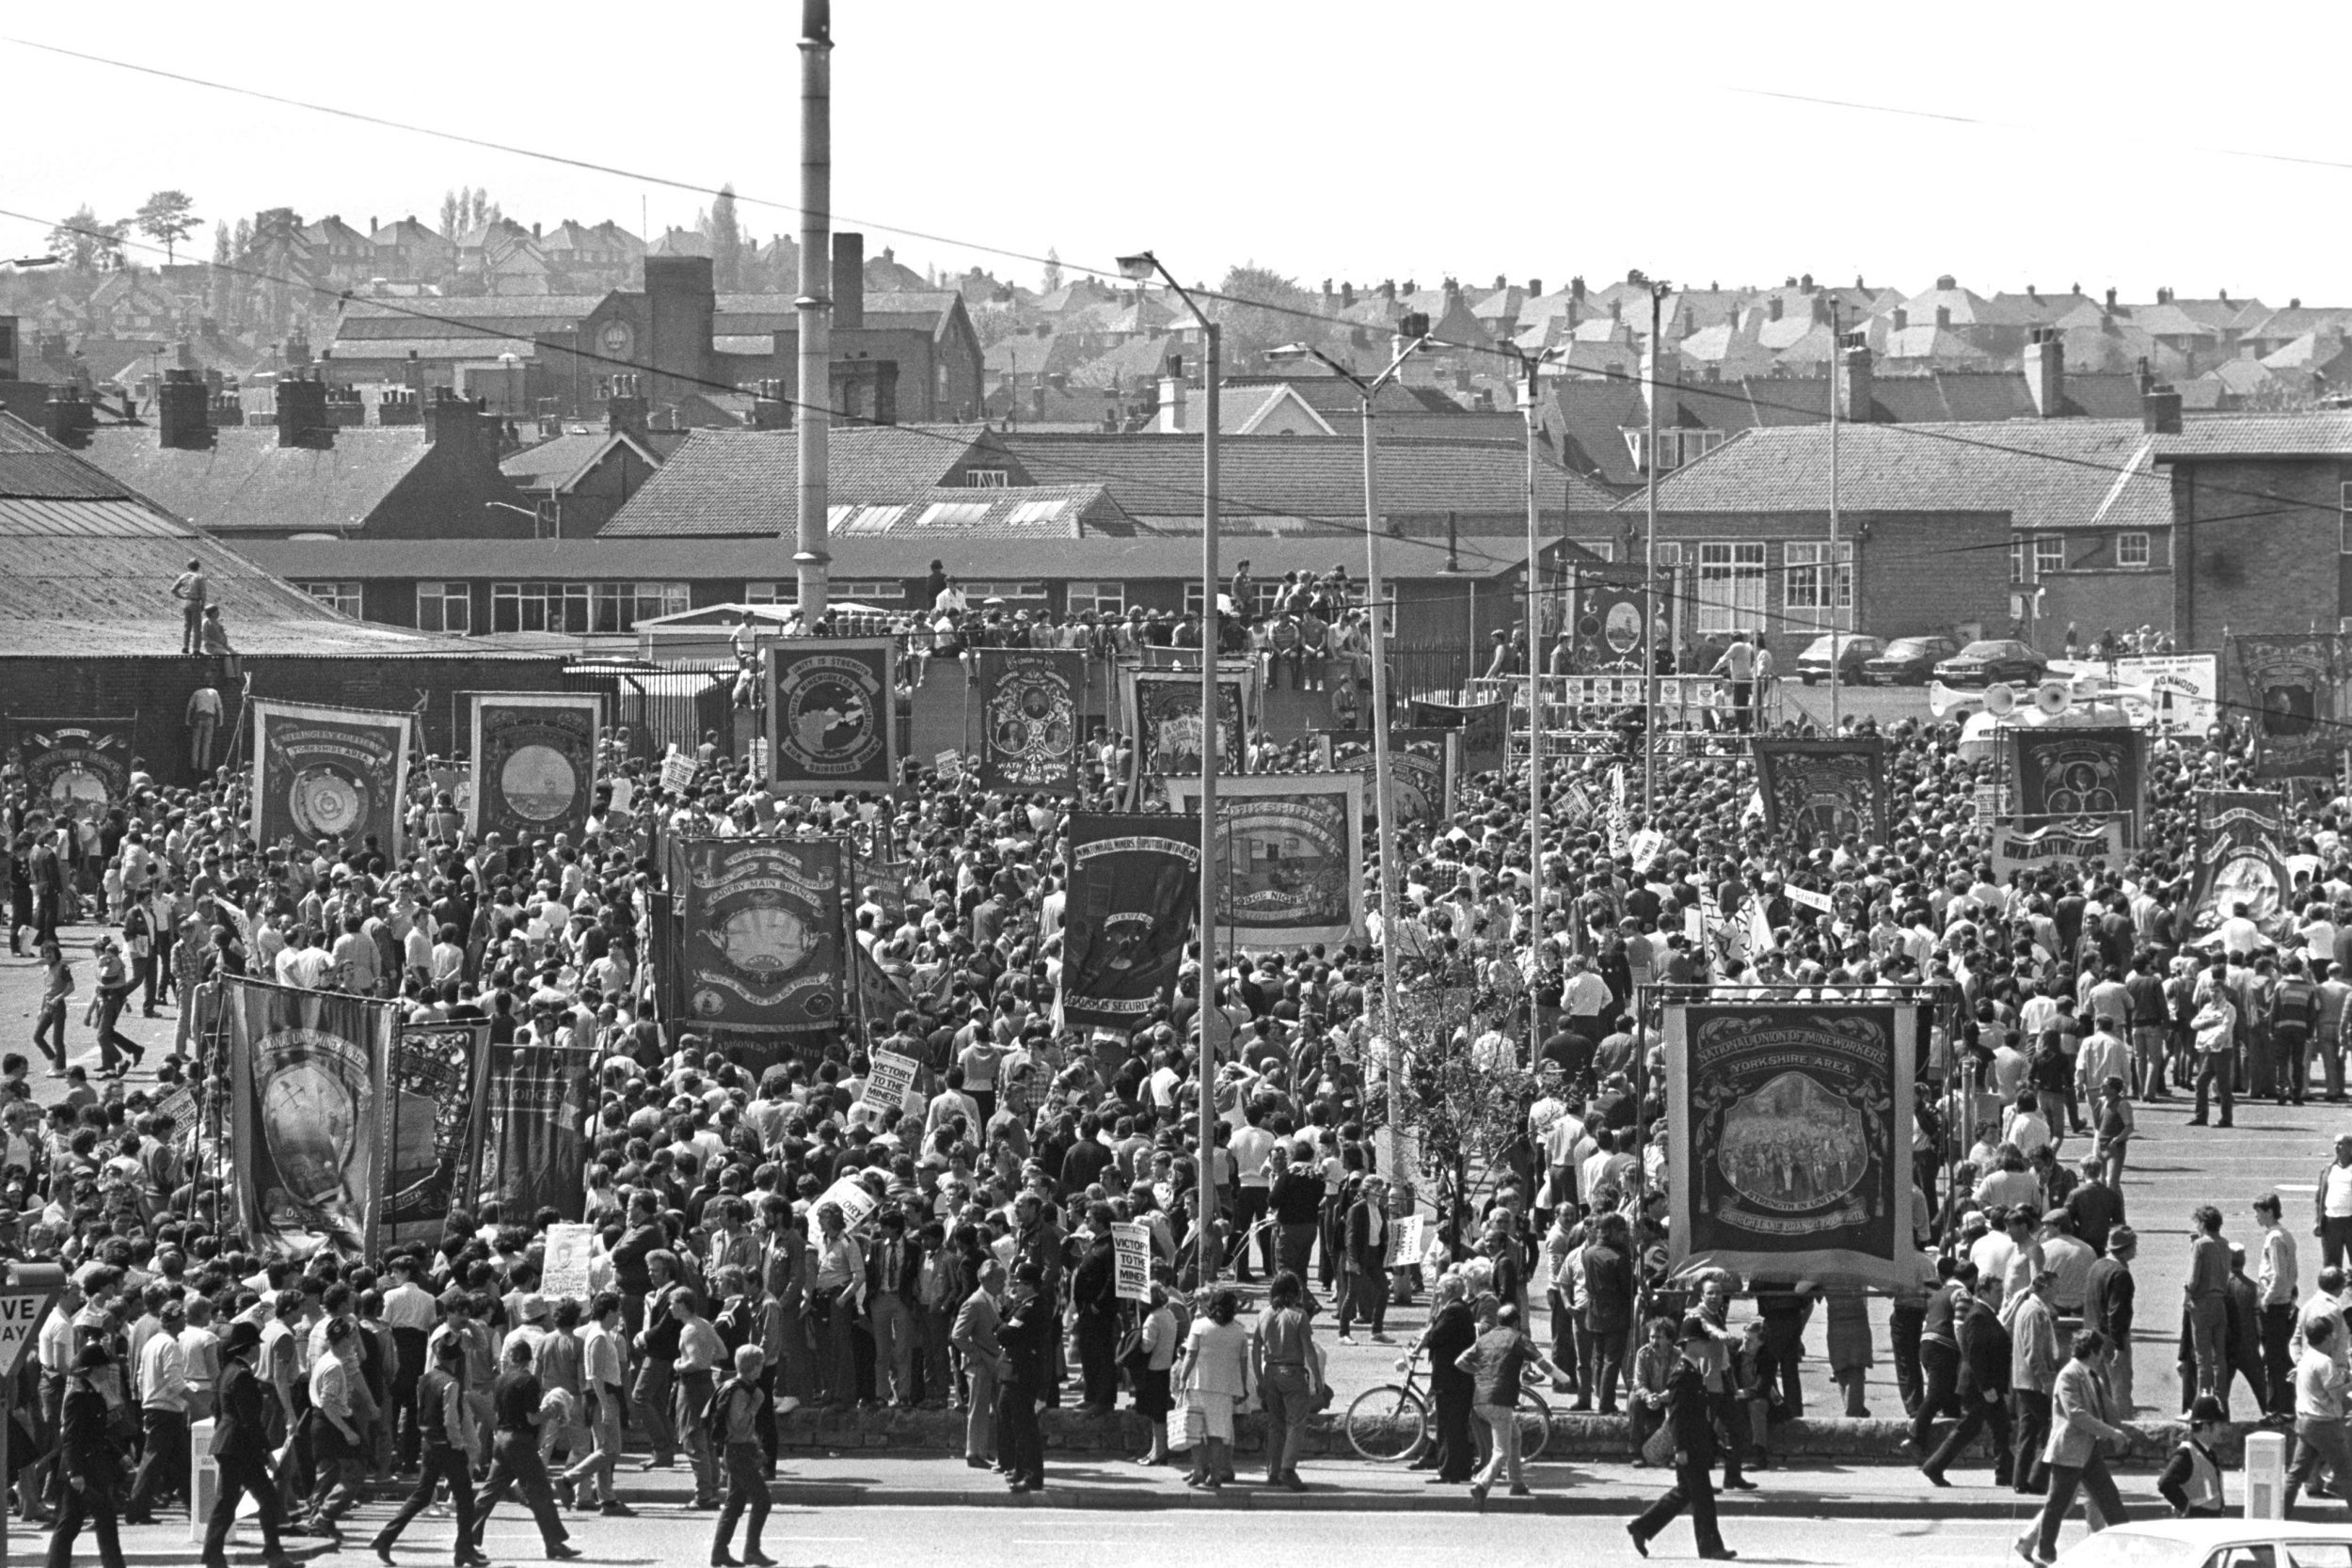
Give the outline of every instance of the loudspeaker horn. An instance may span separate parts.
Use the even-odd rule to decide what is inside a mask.
[[[2007,683],[1993,683],[1986,688],[1983,697],[1984,710],[1997,718],[2010,716],[2016,708],[2019,700],[2015,689]]]
[[[2033,696],[2034,705],[2044,715],[2053,719],[2062,716],[2072,707],[2074,700],[2072,689],[2067,682],[2057,679],[2047,679],[2035,689]]]
[[[1977,693],[1957,690],[1937,680],[1930,684],[1927,695],[1927,703],[1931,716],[1941,719],[1957,707],[1975,705],[1982,700]]]

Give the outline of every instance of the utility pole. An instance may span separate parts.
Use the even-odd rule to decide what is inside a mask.
[[[1660,465],[1658,407],[1661,385],[1666,372],[1662,353],[1661,329],[1662,303],[1668,286],[1661,280],[1648,282],[1651,299],[1650,366],[1646,391],[1647,420],[1645,479],[1645,562],[1643,610],[1646,624],[1641,644],[1644,654],[1644,803],[1645,826],[1653,824],[1656,809],[1656,710],[1659,698],[1657,641],[1661,601],[1657,580],[1658,480]]]
[[[1529,711],[1528,777],[1531,896],[1530,953],[1539,953],[1544,935],[1543,789],[1542,758],[1544,732],[1542,691],[1539,531],[1536,448],[1540,355],[1518,354],[1523,373],[1522,406],[1525,424],[1525,468],[1527,699]],[[1528,987],[1528,1064],[1534,1065],[1542,1041],[1538,988],[1532,979]]]
[[[1832,644],[1830,679],[1833,739],[1841,734],[1841,687],[1843,635],[1838,610],[1843,577],[1838,557],[1840,528],[1840,414],[1838,404],[1841,369],[1838,304],[1833,293],[1829,305],[1832,338],[1832,374],[1830,389],[1829,473],[1829,537],[1827,590]]]
[[[826,611],[829,594],[829,468],[831,280],[830,276],[830,0],[803,0],[802,65],[800,290],[794,305],[798,322],[796,439],[798,609],[803,631],[813,633]]]

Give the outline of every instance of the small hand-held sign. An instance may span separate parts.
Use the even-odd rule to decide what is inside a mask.
[[[8,1473],[8,1445],[11,1421],[8,1406],[15,1385],[14,1375],[26,1348],[34,1341],[66,1281],[65,1272],[58,1264],[15,1263],[5,1265],[5,1280],[0,1280],[0,1476]],[[0,1566],[7,1561],[7,1511],[0,1508]]]

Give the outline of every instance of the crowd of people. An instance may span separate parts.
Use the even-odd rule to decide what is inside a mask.
[[[780,1418],[799,1405],[960,1409],[965,1461],[1025,1491],[1047,1484],[1038,1412],[1128,1410],[1144,1462],[1183,1450],[1198,1486],[1232,1480],[1237,1410],[1263,1410],[1267,1483],[1296,1489],[1300,1433],[1329,1399],[1328,1344],[1385,1334],[1391,1296],[1428,1291],[1435,1481],[1524,1487],[1509,1407],[1529,1369],[1627,1420],[1629,1453],[1675,1469],[1676,1489],[1631,1528],[1642,1545],[1687,1504],[1708,1555],[1720,1555],[1710,1469],[1740,1488],[1803,1402],[1796,1360],[1819,1304],[1848,1414],[1858,1414],[1874,1338],[1861,1291],[1798,1279],[1670,1278],[1660,1043],[1637,994],[1650,981],[1810,1001],[1932,987],[1948,1021],[1913,1143],[1921,1282],[1895,1300],[1889,1351],[1930,1481],[1991,1426],[1999,1479],[2042,1491],[2037,1562],[2078,1487],[2120,1518],[2100,1449],[2132,1413],[2134,1230],[2123,1221],[2134,1105],[2191,1088],[2229,1125],[2235,1094],[2340,1099],[2352,959],[2352,849],[2339,836],[2346,801],[2311,801],[2297,848],[2318,858],[2273,918],[2196,929],[2187,899],[2199,790],[2237,785],[2246,765],[2231,735],[2152,743],[2147,810],[2123,860],[1995,878],[1955,725],[1886,725],[1889,841],[1771,842],[1737,743],[1677,744],[1660,762],[1656,809],[1609,820],[1607,779],[1639,739],[1622,724],[1546,763],[1539,864],[1531,866],[1525,769],[1468,778],[1451,813],[1400,825],[1398,921],[1343,945],[1189,955],[1175,992],[1127,1037],[1058,1028],[1054,1005],[1070,909],[1058,852],[1068,813],[1114,807],[1125,750],[1116,735],[1090,746],[1078,796],[1002,796],[921,766],[895,800],[771,796],[715,743],[684,790],[663,790],[658,759],[612,736],[589,819],[527,842],[474,835],[423,758],[400,841],[252,843],[246,779],[225,768],[191,787],[134,771],[128,796],[95,816],[61,817],[0,768],[10,951],[42,964],[37,1053],[0,1060],[0,1240],[19,1258],[64,1262],[72,1281],[21,1372],[11,1480],[24,1518],[102,1533],[188,1496],[186,1423],[212,1417],[226,1497],[260,1496],[263,1531],[340,1534],[363,1480],[415,1479],[383,1547],[441,1491],[458,1513],[461,1562],[490,1507],[518,1495],[559,1558],[566,1510],[627,1513],[613,1488],[626,1444],[689,1474],[720,1564],[759,1553]],[[385,998],[410,1021],[484,1020],[491,1039],[592,1047],[599,1055],[580,1212],[599,1234],[585,1297],[543,1291],[545,1212],[461,1204],[437,1241],[380,1257],[259,1255],[217,1186],[223,1063],[207,1000],[237,976]],[[866,872],[847,923],[898,1000],[802,1050],[721,1039],[657,1007],[649,910],[668,836],[758,834],[854,836]],[[2250,1277],[2204,1221],[2183,1317],[2184,1401],[2226,1411],[2233,1372],[2300,1433],[2312,1358],[2333,1366],[2335,1424],[2303,1438],[2314,1464],[2339,1453],[2346,1337],[2333,1297],[2352,1221],[2352,1174],[2319,1184],[2320,1292],[2305,1300],[2274,1204]],[[1513,1133],[1489,1169],[1381,1169],[1391,1070],[1409,1099],[1453,1055],[1530,1071]],[[1406,988],[1466,982],[1481,1002],[1459,1025],[1393,1046],[1375,1032],[1381,946],[1394,944]],[[1203,1007],[1231,1023],[1210,1148],[1197,1141]],[[865,1098],[874,1049],[920,1063],[916,1093],[884,1105]],[[1115,1226],[1150,1233],[1149,1300],[1118,1291]],[[1691,908],[1771,940],[1717,947],[1686,935]],[[1392,1257],[1387,1240],[1407,1210],[1431,1217],[1422,1256]],[[1303,747],[1260,737],[1254,766],[1305,768]]]

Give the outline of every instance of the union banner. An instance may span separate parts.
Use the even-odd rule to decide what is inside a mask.
[[[595,693],[472,693],[471,736],[474,786],[469,793],[469,827],[477,836],[494,831],[511,839],[582,831],[593,807],[601,702]]]
[[[699,1025],[748,1033],[781,1034],[832,1029],[838,1023],[843,988],[842,864],[838,839],[698,838],[675,841],[677,874],[672,894],[679,900],[678,982],[684,1014]]]
[[[1759,1003],[1667,1006],[1665,1021],[1672,1205],[1670,1262],[1678,1276],[1715,1267],[1776,1280],[1802,1278],[1907,1290],[1918,1276],[1913,1232],[1914,1182],[1910,1155],[1919,1007],[1909,1005],[1823,1006]]]
[[[2336,695],[2336,639],[2330,635],[2237,635],[2233,642],[2256,714],[2255,776],[2267,779],[2332,774],[2345,740],[2339,728]]]
[[[367,1252],[381,1204],[381,1148],[373,1120],[382,1101],[394,1017],[393,1006],[341,992],[314,991],[230,977],[225,981],[230,1084],[235,1202],[240,1226],[257,1249],[268,1257],[307,1258],[324,1249],[356,1257]]]
[[[1388,731],[1391,808],[1400,821],[1449,821],[1453,814],[1460,765],[1460,731],[1437,728],[1398,728]],[[1377,762],[1375,738],[1369,731],[1316,731],[1318,763],[1323,771],[1374,772]]]
[[[1132,670],[1122,672],[1130,730],[1135,737],[1136,780],[1138,789],[1143,779],[1200,773],[1202,730],[1200,675],[1199,672]],[[1219,713],[1216,742],[1220,771],[1242,772],[1247,752],[1248,683],[1243,676],[1219,673],[1217,680]]]
[[[1767,833],[1777,842],[1794,842],[1810,849],[1823,835],[1836,843],[1885,844],[1889,836],[1883,745],[1878,738],[1827,741],[1758,737],[1753,743]]]
[[[981,696],[981,725],[977,779],[983,789],[1075,794],[1079,786],[1079,711],[1087,655],[1077,650],[982,649],[978,653],[978,680]]]
[[[2203,934],[2239,911],[2267,929],[2287,914],[2286,895],[2294,886],[2288,862],[2287,813],[2280,796],[2265,792],[2212,791],[2197,795],[2199,832],[2193,851],[2188,903],[2193,929]]]
[[[1466,775],[1502,770],[1507,762],[1509,699],[1469,706],[1414,698],[1409,702],[1408,718],[1413,726],[1427,728],[1450,728],[1458,731],[1459,767]]]
[[[391,861],[401,857],[405,790],[412,735],[412,715],[254,700],[252,836],[265,847],[289,840],[307,848],[324,839],[344,848],[373,838]]]
[[[17,754],[33,804],[58,816],[96,821],[103,818],[108,809],[128,800],[135,719],[18,718],[8,721],[7,747]]]
[[[1217,920],[1222,939],[1255,947],[1292,947],[1307,943],[1343,943],[1361,926],[1363,776],[1357,772],[1250,776],[1218,780],[1216,812]],[[1199,779],[1171,778],[1167,784],[1172,811],[1198,817],[1200,797]]]
[[[372,1254],[393,1251],[413,1243],[437,1243],[449,1212],[460,1203],[462,1180],[474,1155],[486,1085],[488,1023],[443,1022],[399,1026],[391,1045],[380,1114],[382,1192]]]
[[[2016,874],[2047,870],[2066,872],[2095,862],[2121,868],[2126,848],[2122,819],[2111,816],[2104,820],[2087,818],[2073,823],[2058,822],[2033,832],[2010,827],[1995,827],[1991,845],[1995,879],[2006,887]]]
[[[897,784],[898,756],[896,718],[896,644],[891,639],[815,639],[781,641],[768,647],[767,717],[768,776],[771,788],[780,793],[886,792]]]
[[[596,1105],[595,1073],[597,1054],[593,1049],[533,1045],[504,1045],[488,1047],[479,1164],[472,1185],[480,1202],[498,1202],[502,1224],[527,1224],[541,1208],[554,1209],[562,1220],[580,1221],[585,1208],[584,1167],[588,1148],[586,1123]]]
[[[2016,750],[2016,801],[2021,821],[2029,828],[2087,817],[2120,817],[2123,822],[2126,846],[2137,841],[2136,828],[2142,803],[2142,735],[2129,726],[2033,728],[2020,725],[2011,731]]]
[[[1195,927],[1200,856],[1197,825],[1168,815],[1072,815],[1065,834],[1068,876],[1060,1004],[1064,1027],[1135,1030],[1172,996],[1185,946]]]

